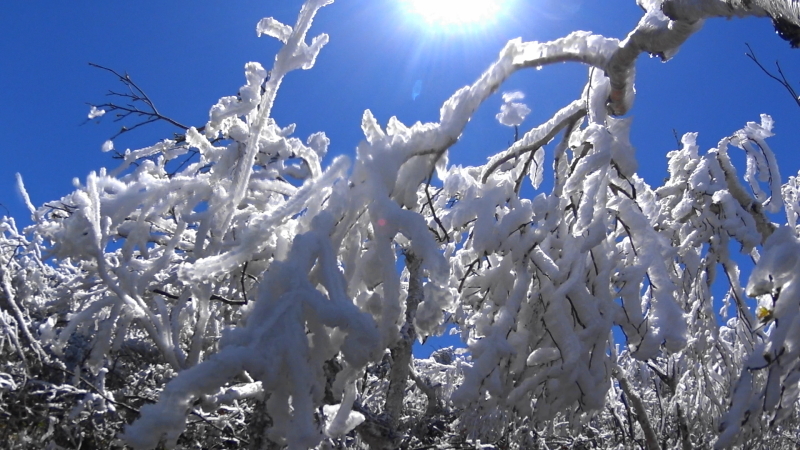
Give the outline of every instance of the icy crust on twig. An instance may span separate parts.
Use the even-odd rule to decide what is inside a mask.
[[[640,0],[639,5],[646,11],[637,25],[619,45],[619,50],[614,53],[604,68],[610,78],[612,90],[609,102],[609,110],[616,115],[622,115],[628,112],[633,103],[634,95],[635,61],[643,51],[658,57],[665,61],[673,57],[689,36],[700,29],[703,24],[702,20],[690,21],[672,20],[663,13],[661,8],[662,0]]]
[[[370,359],[379,341],[376,327],[370,316],[360,311],[347,297],[344,282],[328,239],[333,220],[324,212],[315,218],[311,232],[297,236],[292,244],[292,252],[287,260],[273,263],[261,285],[258,296],[242,327],[226,332],[220,342],[220,350],[207,361],[183,372],[167,385],[157,404],[142,408],[142,418],[126,429],[125,440],[135,448],[153,448],[162,438],[173,444],[185,425],[185,410],[195,398],[214,392],[243,370],[261,382],[265,391],[271,392],[270,413],[279,430],[290,430],[286,438],[290,448],[304,448],[316,445],[320,437],[313,419],[313,406],[319,403],[324,392],[325,378],[318,368],[341,350],[345,361],[354,367],[362,367]],[[335,420],[327,432],[334,434],[341,432],[346,425]],[[309,276],[326,288],[327,296],[316,289]]]
[[[453,395],[454,403],[488,413],[498,409],[546,421],[568,408],[591,412],[605,404],[615,358],[607,354],[612,326],[620,325],[627,337],[629,355],[643,361],[661,357],[681,362],[687,353],[701,354],[714,341],[722,353],[737,348],[741,356],[752,350],[752,344],[730,342],[731,334],[753,332],[754,323],[739,282],[738,266],[729,256],[728,241],[737,240],[746,254],[761,245],[774,228],[761,211],[770,205],[757,182],[769,182],[769,191],[776,193],[771,174],[777,173],[764,138],[770,135],[771,119],[763,116],[761,125],[752,122],[703,156],[699,154],[693,133],[683,136],[683,149],[670,153],[670,178],[655,192],[635,175],[636,162],[627,135],[631,121],[609,117],[601,100],[611,91],[607,81],[593,77],[584,100],[559,111],[551,121],[537,128],[480,168],[451,168],[444,177],[437,219],[429,221],[431,227],[442,226],[457,244],[448,246],[461,301],[455,312],[473,358],[464,371],[464,382]],[[543,193],[531,200],[519,198],[515,186],[523,171],[524,150],[556,122],[567,134],[556,147],[555,182],[551,195]],[[701,340],[689,338],[698,330],[715,329],[714,312],[708,308],[709,283],[720,261],[730,281],[739,318]],[[747,187],[740,182],[726,154],[729,143],[744,149],[751,161]],[[569,113],[590,104],[585,127],[573,128],[567,122],[584,118]],[[714,387],[708,386],[709,399],[725,395]],[[687,403],[698,410],[709,410],[707,405],[694,400]],[[712,408],[718,417],[725,409],[718,403]],[[730,368],[738,363],[726,356]],[[688,400],[689,391],[679,391]]]
[[[632,314],[625,314],[614,301],[611,278],[618,257],[615,241],[626,234],[621,218],[633,223],[631,230],[648,230],[650,220],[626,196],[614,201],[612,185],[625,192],[633,191],[629,177],[635,167],[625,125],[607,115],[604,101],[609,92],[607,80],[597,74],[582,99],[561,110],[550,122],[531,131],[509,150],[491,159],[483,168],[450,170],[444,180],[443,199],[459,199],[454,205],[441,211],[440,222],[458,241],[468,236],[462,247],[453,254],[453,269],[462,301],[456,314],[470,345],[473,364],[465,369],[465,379],[452,398],[457,404],[478,406],[482,412],[499,408],[545,420],[576,403],[584,410],[594,410],[603,406],[610,376],[610,362],[605,356],[611,327],[627,318],[640,336],[649,335],[647,347],[637,342],[642,359],[656,355],[662,342],[674,353],[686,344],[686,330],[665,324],[683,321],[683,314],[672,296],[673,283],[664,265],[667,246],[646,233],[627,231],[634,247],[643,249],[638,258],[644,270],[630,282],[638,285],[646,272],[659,282],[661,288],[647,308],[652,324],[645,323],[640,305],[626,304]],[[557,163],[557,178],[552,195],[541,194],[532,201],[519,198],[514,188],[524,166],[512,160],[526,158],[516,150],[539,140],[538,147],[548,142],[555,127],[566,130],[563,149],[569,148],[574,158]],[[575,127],[587,112],[590,122],[583,130]],[[571,204],[575,213],[564,216],[557,212]],[[598,206],[609,203],[612,211]],[[619,230],[608,235],[606,230]]]
[[[794,261],[792,252],[797,250],[794,232],[785,227],[777,230],[763,212],[777,193],[771,178],[777,174],[777,166],[771,164],[770,150],[762,140],[770,134],[772,120],[763,115],[761,124],[750,123],[704,155],[698,155],[695,133],[683,136],[683,149],[670,153],[670,180],[655,193],[663,198],[663,214],[669,214],[676,222],[675,230],[681,243],[678,252],[682,255],[686,272],[703,274],[703,268],[719,261],[731,284],[730,296],[735,303],[737,317],[721,328],[717,336],[709,335],[697,343],[702,343],[701,351],[712,343],[718,347],[726,367],[743,367],[731,401],[731,408],[721,419],[719,440],[715,444],[717,448],[729,448],[765,424],[762,418],[766,412],[769,423],[776,424],[787,415],[787,405],[796,401],[797,394],[786,363],[797,357],[793,354],[783,355],[784,350],[793,346],[781,331],[787,332],[786,324],[795,322],[791,307],[787,312],[780,300],[783,289],[789,289],[788,299],[792,296],[790,277],[786,276]],[[762,244],[764,253],[750,277],[746,291],[748,296],[762,296],[755,317],[745,302],[745,291],[739,283],[739,271],[736,262],[729,257],[729,240],[739,241],[743,253],[751,253]],[[727,155],[729,143],[738,146],[748,153],[747,189],[740,181]],[[704,257],[696,250],[704,242],[710,242],[709,255]],[[769,322],[775,323],[766,339],[759,329]],[[793,197],[791,184],[782,186],[783,197]],[[758,183],[768,182],[772,196],[765,195]],[[768,369],[766,385],[762,376],[752,376],[761,369]],[[726,413],[724,405],[716,404],[715,415]]]
[[[260,150],[262,139],[275,140],[280,134],[274,133],[274,127],[269,126],[273,122],[269,116],[279,87],[285,75],[292,70],[309,69],[314,65],[317,55],[328,40],[326,33],[315,37],[310,44],[305,43],[306,36],[315,15],[321,7],[330,4],[333,0],[310,0],[303,5],[294,28],[281,27],[277,21],[273,21],[272,28],[280,28],[279,38],[286,39],[286,45],[279,51],[269,78],[263,85],[263,90],[257,110],[254,104],[248,121],[250,125],[244,145],[241,158],[239,158],[229,187],[230,199],[215,212],[215,221],[220,229],[227,230],[232,223],[236,210],[246,194],[252,173],[252,167]],[[261,73],[248,77],[250,93],[242,98],[246,100],[251,97],[259,98],[252,95],[253,84],[251,78],[260,79]],[[220,241],[212,242],[212,251],[219,251]],[[212,120],[208,127],[208,133],[213,133],[213,108],[212,110]],[[259,23],[258,32],[263,32],[262,23]],[[219,116],[225,116],[224,112],[220,112]],[[291,33],[285,37],[286,32]]]
[[[585,32],[575,32],[568,37],[545,43],[533,42],[523,42],[519,39],[510,41],[500,53],[500,57],[475,83],[456,92],[440,109],[440,122],[427,124],[417,123],[408,128],[396,118],[391,118],[384,132],[370,111],[366,111],[362,120],[362,128],[366,137],[368,146],[363,144],[359,148],[358,164],[374,161],[379,152],[390,161],[382,162],[386,170],[395,169],[397,162],[402,163],[414,156],[433,155],[438,159],[458,138],[472,114],[482,102],[500,86],[513,72],[522,68],[573,60],[586,62],[601,69],[617,47],[619,41]],[[405,185],[417,186],[422,178],[416,177],[410,179]],[[356,168],[354,178],[358,179],[360,169]],[[409,192],[408,201],[415,203]],[[395,185],[386,185],[391,192]],[[406,181],[406,176],[400,176],[399,180]],[[386,177],[392,181],[396,177]]]
[[[517,141],[506,150],[491,157],[486,165],[488,167],[480,179],[485,183],[490,174],[502,164],[519,157],[523,154],[537,150],[550,142],[561,129],[568,124],[570,118],[576,119],[586,114],[584,100],[577,100],[559,111],[549,120],[540,126],[533,129],[527,132]]]
[[[758,298],[757,312],[762,325],[769,326],[768,335],[756,345],[743,367],[731,397],[729,411],[722,417],[717,448],[726,448],[741,442],[747,435],[758,431],[765,426],[778,426],[793,413],[800,394],[798,387],[800,376],[798,365],[800,361],[800,293],[798,289],[798,275],[800,271],[800,244],[794,227],[784,226],[774,231],[764,243],[763,253],[751,275],[746,288],[747,295]]]
[[[519,42],[520,53],[513,59],[514,65],[522,67],[537,67],[554,63],[571,61],[584,63],[598,68],[603,69],[608,61],[619,48],[619,40],[598,35],[584,31],[576,31],[563,38],[544,43],[536,42]]]

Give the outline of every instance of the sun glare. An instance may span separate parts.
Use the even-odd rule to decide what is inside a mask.
[[[473,25],[493,21],[500,9],[500,3],[504,0],[403,0],[408,12],[419,16],[432,25],[447,26],[456,26]]]

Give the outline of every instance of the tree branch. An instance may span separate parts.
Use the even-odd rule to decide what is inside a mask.
[[[777,32],[781,38],[789,42],[792,47],[796,48],[800,46],[800,3],[793,0],[665,0],[662,6],[664,14],[674,20],[695,21],[713,17],[770,17]]]
[[[127,88],[128,92],[120,92],[109,90],[107,96],[124,98],[131,102],[126,105],[122,105],[112,102],[95,105],[90,105],[102,109],[106,109],[110,112],[116,112],[116,117],[113,122],[118,122],[131,116],[140,117],[141,121],[131,126],[122,126],[119,132],[113,135],[110,139],[114,139],[120,135],[142,126],[159,121],[164,121],[184,131],[189,129],[189,127],[171,118],[160,113],[154,103],[142,88],[137,85],[127,73],[122,74],[110,68],[90,62],[89,66],[107,71],[116,76],[121,83]],[[140,108],[137,103],[145,104],[145,109]],[[202,126],[196,130],[201,131],[206,127]],[[175,141],[181,141],[181,135]]]
[[[573,124],[586,115],[587,111],[581,107],[576,109],[576,105],[580,105],[583,102],[574,102],[563,108],[550,120],[526,133],[521,140],[517,142],[504,152],[492,158],[488,164],[488,168],[482,173],[481,182],[485,184],[489,176],[503,164],[528,152],[534,151],[550,142],[562,129]],[[544,135],[536,139],[542,132]]]
[[[800,107],[800,98],[785,76],[780,65],[779,60],[775,62],[780,77],[775,75],[765,68],[757,58],[749,43],[745,43],[749,51],[746,56],[752,60],[765,74],[779,83],[789,92],[796,104]]]

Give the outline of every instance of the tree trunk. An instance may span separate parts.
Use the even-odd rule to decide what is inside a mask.
[[[613,368],[613,376],[618,380],[620,387],[625,395],[629,400],[635,412],[637,421],[644,432],[645,438],[645,446],[647,450],[660,450],[657,437],[654,431],[647,415],[646,409],[638,395],[633,390],[624,375],[619,368]]]
[[[247,425],[249,438],[248,450],[276,450],[281,447],[267,437],[267,432],[272,425],[272,420],[267,410],[267,402],[269,395],[265,393],[263,398],[257,398],[254,405],[252,414]]]
[[[413,343],[416,338],[416,333],[414,325],[414,320],[418,306],[423,298],[423,291],[421,261],[409,252],[405,252],[406,265],[410,274],[409,279],[408,294],[406,302],[405,322],[400,331],[400,339],[391,347],[392,364],[389,376],[389,385],[384,408],[384,412],[388,417],[391,427],[396,428],[401,415],[407,382],[409,377]]]
[[[416,334],[414,326],[414,320],[419,303],[423,300],[423,289],[421,263],[411,252],[405,252],[406,265],[409,271],[409,283],[406,304],[405,321],[400,331],[400,338],[390,349],[392,360],[391,367],[388,375],[389,383],[384,404],[383,413],[379,416],[374,416],[371,412],[362,410],[366,417],[366,422],[355,429],[371,450],[389,450],[397,447],[397,430],[402,413],[406,388],[411,371],[412,349]]]
[[[679,432],[682,446],[682,450],[690,450],[693,448],[690,440],[688,423],[680,405],[681,404],[676,404]]]

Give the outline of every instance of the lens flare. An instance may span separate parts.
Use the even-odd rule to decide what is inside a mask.
[[[491,20],[499,13],[502,0],[402,0],[408,12],[420,16],[428,23],[438,25],[469,25]]]

